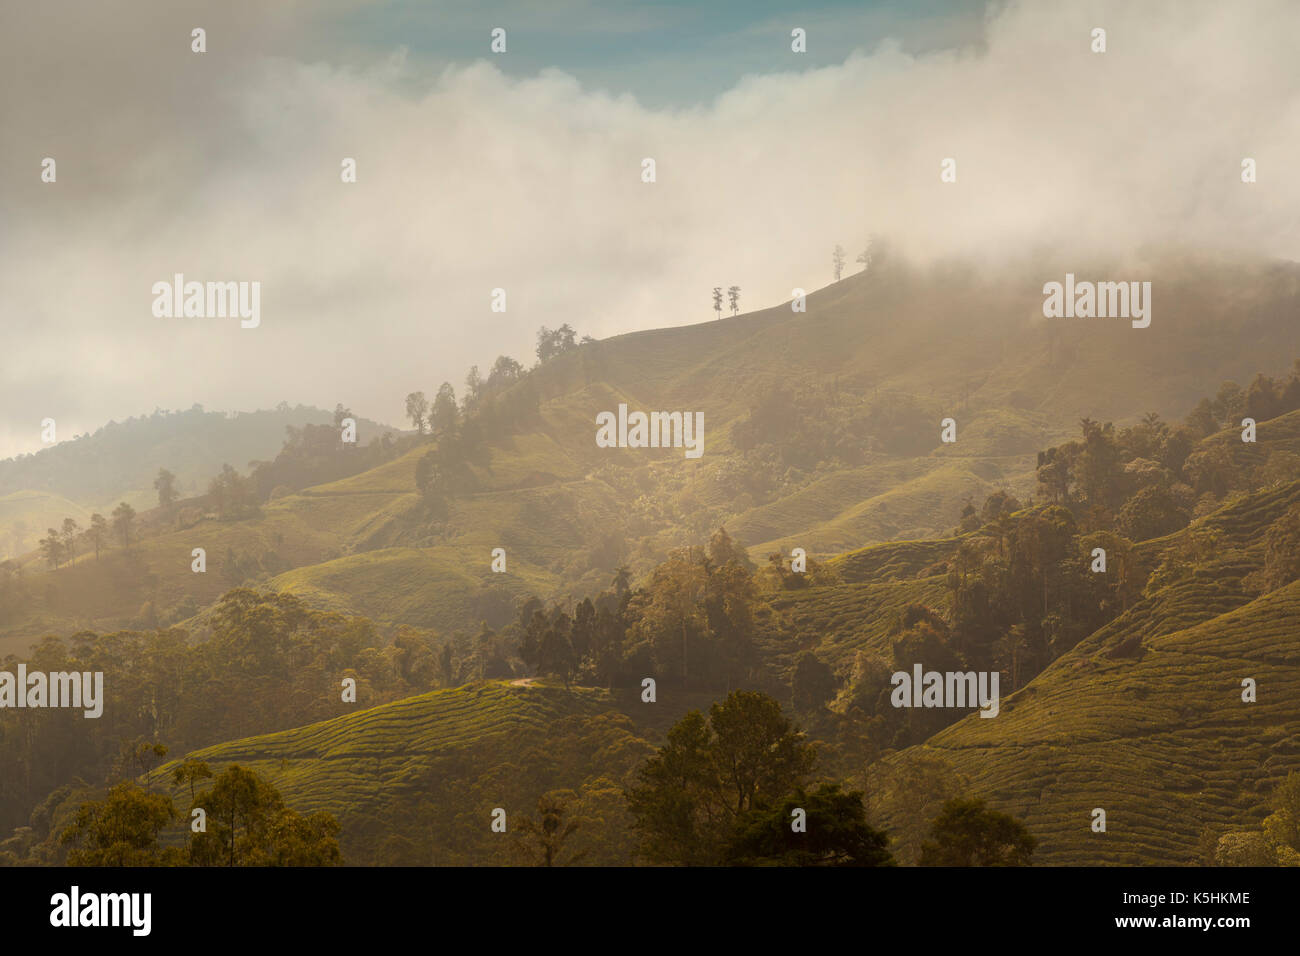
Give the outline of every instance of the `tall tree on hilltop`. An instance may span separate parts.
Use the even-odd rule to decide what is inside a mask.
[[[459,419],[459,410],[456,402],[454,390],[450,383],[444,382],[439,388],[432,405],[429,415],[430,429],[434,436],[441,439],[455,433]]]
[[[845,253],[842,245],[837,243],[834,248],[832,258],[835,281],[840,281],[845,261]]]
[[[741,290],[739,286],[733,285],[728,290],[729,306],[733,315],[737,315],[739,311],[739,295]]]
[[[524,371],[522,364],[506,355],[499,355],[495,361],[487,379],[487,387],[494,390],[502,388],[518,380]]]
[[[429,403],[422,391],[416,391],[406,395],[405,406],[405,413],[422,436],[425,432],[426,422],[429,410]]]
[[[717,318],[721,319],[722,303],[723,296],[721,287],[714,287],[713,292],[713,308],[718,314]]]
[[[481,376],[477,365],[472,365],[466,375],[465,380],[465,390],[461,399],[463,415],[468,418],[478,407],[481,401],[483,392],[486,384]]]

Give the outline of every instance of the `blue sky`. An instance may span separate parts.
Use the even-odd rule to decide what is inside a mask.
[[[854,49],[872,51],[885,39],[897,40],[906,53],[922,53],[937,49],[978,46],[982,36],[985,0],[818,0],[799,4],[774,0],[674,0],[650,3],[621,0],[502,0],[468,3],[428,2],[424,0],[383,0],[363,9],[353,9],[333,19],[318,50],[326,60],[338,55],[337,37],[371,54],[400,47],[427,64],[462,64],[489,55],[489,31],[498,25],[508,31],[508,53],[490,58],[509,76],[533,75],[546,68],[558,68],[576,77],[587,88],[630,95],[649,107],[688,107],[705,103],[730,88],[745,74],[809,70],[843,62]],[[797,58],[790,53],[790,30],[802,26],[808,34],[808,53]]]

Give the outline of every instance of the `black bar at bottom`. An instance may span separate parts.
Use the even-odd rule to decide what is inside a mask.
[[[716,940],[731,946],[746,940],[770,946],[788,933],[804,939],[913,942],[1010,940],[1019,931],[1050,931],[1065,939],[1133,936],[1139,939],[1183,941],[1194,935],[1228,944],[1254,931],[1289,932],[1295,873],[1287,869],[1098,868],[918,869],[427,869],[423,868],[253,869],[17,869],[0,869],[6,941],[78,934],[79,944],[113,940],[119,945],[191,946],[202,938],[289,941],[296,945],[377,943],[414,934],[432,944],[458,945],[448,933],[537,934],[571,942],[614,934],[631,943]],[[82,921],[109,922],[118,926],[83,926]]]

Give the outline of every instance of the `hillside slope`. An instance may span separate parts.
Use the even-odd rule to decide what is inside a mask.
[[[621,791],[664,727],[688,708],[706,703],[697,694],[649,708],[636,697],[587,688],[566,689],[541,682],[486,681],[425,694],[297,729],[225,743],[189,754],[217,771],[233,763],[256,771],[278,789],[288,804],[300,812],[329,811],[342,822],[344,853],[350,863],[460,864],[475,865],[508,861],[508,840],[489,829],[493,809],[503,807],[509,821],[534,811],[536,800],[544,791],[561,788],[574,790],[587,823],[574,846],[587,850],[590,863],[627,863],[631,845]],[[149,779],[170,789],[177,806],[189,807],[189,792],[170,780],[174,762],[155,769]]]
[[[1300,481],[1239,500],[1160,544],[1174,548],[1192,530],[1215,530],[1222,536],[1214,560],[1159,590],[1061,657],[1018,693],[1004,700],[998,718],[967,717],[907,753],[939,755],[998,807],[1023,818],[1041,842],[1036,859],[1053,864],[1182,864],[1196,859],[1202,829],[1255,825],[1266,815],[1271,789],[1300,765],[1300,581],[1259,596],[1251,590],[1245,576],[1261,567],[1263,529],[1300,499]],[[1107,832],[1091,832],[1092,810],[1106,810]],[[1242,701],[1242,680],[1257,681],[1258,702]]]
[[[275,409],[233,414],[206,412],[198,405],[186,411],[156,411],[151,415],[109,423],[92,433],[69,438],[34,453],[0,460],[0,552],[14,558],[31,548],[49,525],[58,525],[64,517],[74,517],[83,525],[93,510],[108,514],[120,500],[141,511],[158,503],[152,483],[161,467],[176,475],[177,488],[183,497],[201,493],[226,462],[242,471],[250,461],[274,458],[285,438],[286,428],[332,422],[332,412],[300,405],[291,409],[287,404]],[[358,439],[363,443],[391,428],[366,419],[358,419]]]
[[[620,564],[644,573],[673,547],[698,541],[722,524],[761,563],[770,552],[798,546],[821,558],[877,542],[934,539],[950,533],[965,503],[1002,488],[1025,499],[1033,490],[1036,451],[1077,434],[1081,417],[1132,423],[1151,410],[1176,421],[1227,377],[1246,383],[1258,371],[1281,373],[1300,350],[1300,273],[1294,265],[1166,258],[1137,266],[1157,290],[1152,325],[1138,331],[1122,320],[1044,320],[1041,281],[1084,265],[1025,263],[1014,273],[986,274],[966,265],[913,270],[901,264],[852,276],[808,296],[806,313],[793,313],[788,304],[720,321],[630,334],[576,348],[539,368],[525,380],[541,397],[536,422],[490,443],[488,464],[473,466],[476,489],[451,498],[445,523],[431,523],[414,483],[425,445],[369,471],[269,502],[259,518],[194,524],[140,544],[130,575],[79,564],[51,573],[32,554],[25,562],[34,604],[4,623],[0,646],[17,649],[42,632],[129,625],[148,601],[162,618],[182,620],[233,583],[265,583],[300,594],[319,606],[365,614],[384,624],[470,631],[483,619],[498,623],[524,590],[550,600],[595,592]],[[595,416],[621,403],[632,409],[702,411],[706,422],[704,457],[688,460],[681,449],[601,449],[594,444]],[[192,548],[207,549],[208,575],[189,574]],[[939,442],[939,422],[949,415],[957,420],[957,443]],[[490,572],[491,550],[507,550],[508,574]],[[760,407],[768,425],[745,432]],[[799,443],[823,425],[826,432],[806,447]]]

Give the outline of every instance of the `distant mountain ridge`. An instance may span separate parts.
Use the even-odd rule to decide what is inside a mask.
[[[155,411],[152,415],[112,421],[95,431],[40,450],[0,461],[0,552],[19,553],[20,547],[11,529],[18,520],[27,525],[21,547],[30,548],[49,524],[70,516],[82,522],[95,510],[105,513],[123,499],[140,511],[154,506],[158,500],[151,484],[161,467],[174,473],[182,497],[201,493],[226,462],[243,472],[253,460],[273,459],[285,440],[286,428],[331,423],[333,413],[316,407],[283,404],[275,409],[232,413],[205,411],[198,404],[186,411]],[[363,443],[386,431],[401,430],[358,417],[358,442]]]

